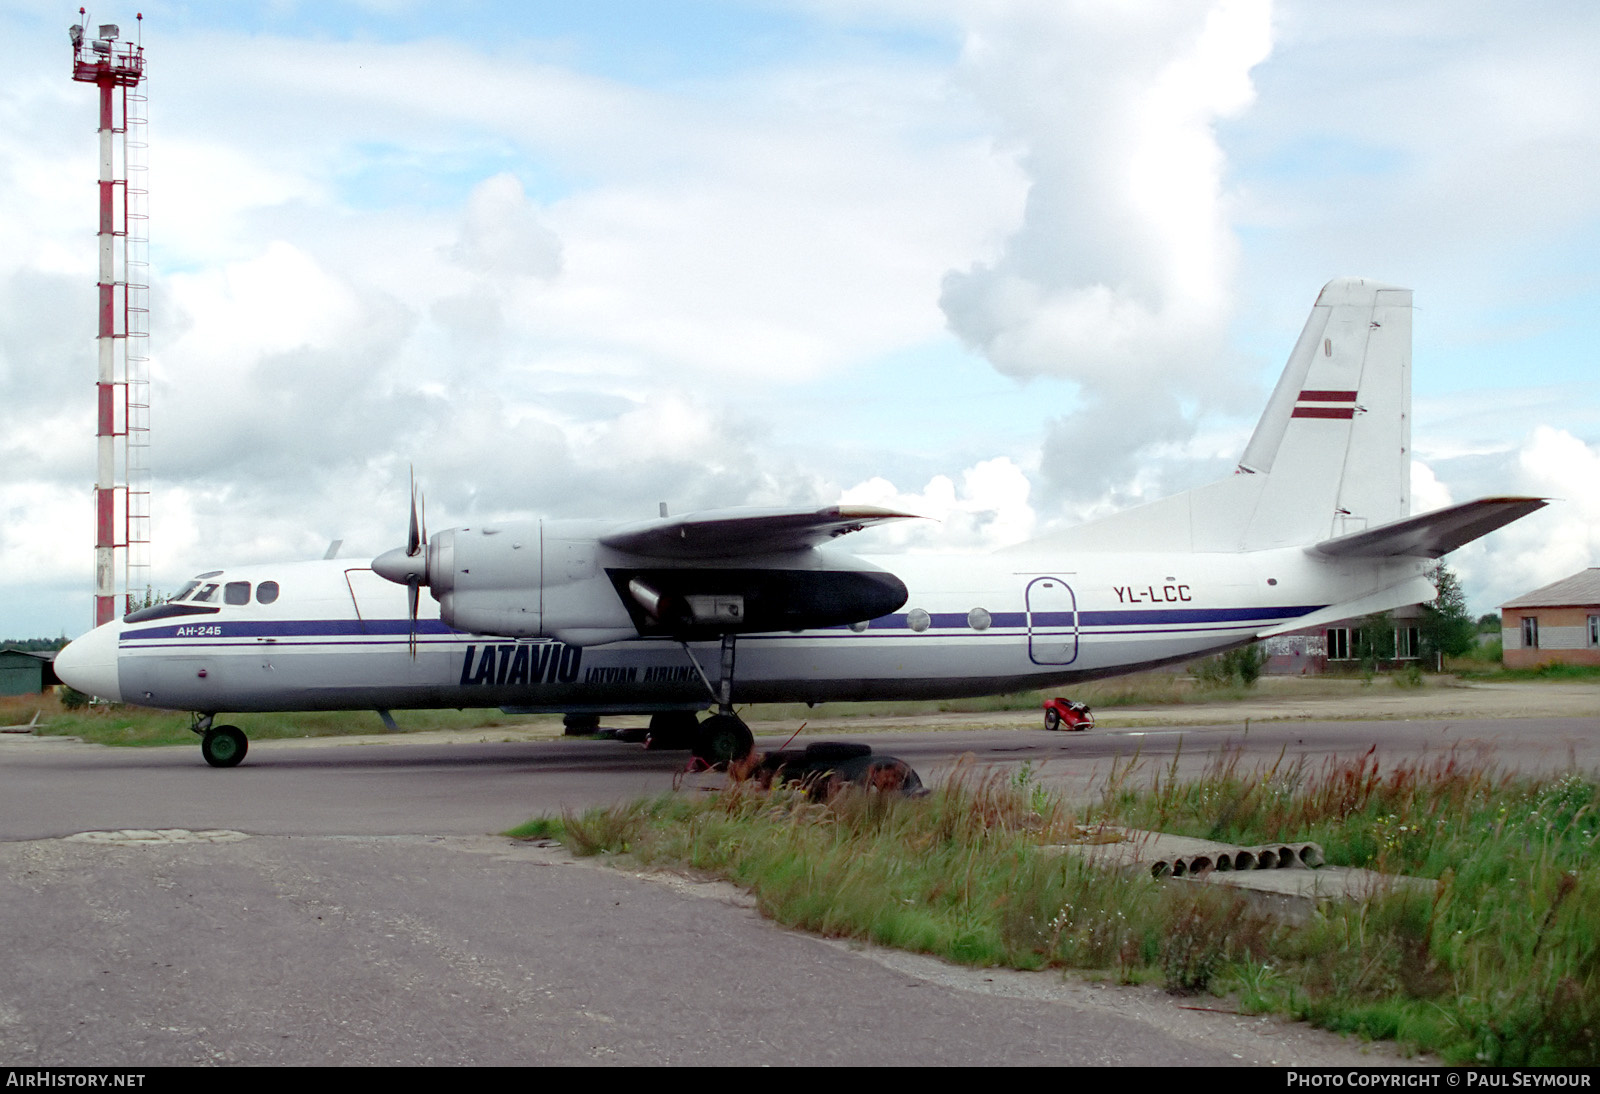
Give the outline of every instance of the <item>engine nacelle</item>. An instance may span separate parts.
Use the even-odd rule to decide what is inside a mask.
[[[550,637],[574,646],[590,646],[643,635],[698,641],[722,635],[838,626],[885,615],[904,605],[909,593],[897,577],[851,556],[809,549],[721,564],[716,560],[677,561],[640,557],[602,545],[598,538],[612,525],[593,521],[525,521],[453,529],[436,534],[426,545],[426,583],[440,606],[441,621],[456,630],[510,637]]]
[[[769,560],[767,565],[677,567],[623,565],[611,568],[608,573],[640,634],[688,640],[711,639],[723,634],[793,631],[846,625],[891,613],[905,603],[909,592],[898,578],[852,557],[809,550]]]

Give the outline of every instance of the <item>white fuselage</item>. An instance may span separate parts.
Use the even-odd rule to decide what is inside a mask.
[[[1422,572],[1419,559],[1331,561],[1295,548],[1227,554],[1090,552],[1067,559],[1015,552],[968,556],[893,556],[867,560],[899,576],[911,594],[901,611],[852,627],[739,636],[732,698],[737,702],[803,702],[958,697],[1053,686],[1181,661],[1241,644],[1323,609],[1397,586]],[[277,710],[497,707],[560,712],[620,712],[703,708],[713,700],[702,670],[715,684],[719,657],[715,641],[684,646],[668,639],[640,638],[581,647],[545,638],[514,640],[452,631],[437,620],[437,605],[424,595],[413,651],[405,588],[377,577],[366,564],[334,560],[232,570],[213,578],[217,583],[277,583],[273,602],[217,603],[202,613],[131,623],[113,621],[72,643],[58,658],[58,673],[78,689],[133,704],[211,713]]]
[[[118,700],[203,713],[344,708],[489,707],[589,713],[683,710],[732,703],[959,697],[1055,686],[1190,659],[1272,635],[1430,600],[1436,595],[1424,574],[1431,560],[1543,505],[1543,499],[1492,497],[1411,516],[1411,291],[1359,277],[1325,284],[1236,470],[1220,480],[990,555],[858,558],[834,553],[838,538],[911,515],[859,504],[708,511],[641,521],[530,520],[448,529],[429,540],[415,500],[406,543],[362,564],[330,561],[202,575],[175,602],[100,628],[60,652],[57,674],[78,689]],[[407,592],[419,595],[425,614],[413,628]],[[715,639],[735,632],[733,664]],[[658,634],[710,638],[688,646]],[[236,762],[235,744],[216,758]]]

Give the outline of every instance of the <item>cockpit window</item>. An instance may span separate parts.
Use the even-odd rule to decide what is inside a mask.
[[[220,571],[209,571],[196,576],[196,580],[203,580],[220,576],[224,572]]]
[[[180,601],[184,599],[200,585],[199,581],[193,580],[185,584],[181,590],[170,599],[171,602]]]
[[[219,586],[215,583],[208,583],[192,596],[192,601],[197,602],[213,602],[217,593]]]
[[[275,602],[279,594],[279,584],[274,581],[264,581],[257,586],[256,597],[259,604],[270,604]]]
[[[227,605],[242,605],[250,603],[250,583],[246,581],[236,581],[227,583],[224,588],[224,600]]]

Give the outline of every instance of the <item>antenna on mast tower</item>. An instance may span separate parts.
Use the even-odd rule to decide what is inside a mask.
[[[73,80],[94,84],[99,92],[99,185],[97,311],[97,445],[95,489],[95,622],[102,625],[121,612],[130,611],[148,595],[150,527],[148,325],[148,259],[145,118],[146,96],[138,91],[145,74],[142,40],[142,12],[137,15],[138,41],[119,41],[120,29],[116,24],[101,24],[93,40],[86,40],[89,23],[86,9],[79,7],[80,22],[68,29],[73,49]]]

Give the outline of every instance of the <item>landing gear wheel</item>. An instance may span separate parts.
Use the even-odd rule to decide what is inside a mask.
[[[599,730],[601,721],[600,716],[593,714],[573,714],[569,713],[563,717],[564,735],[569,736],[585,736],[594,734]]]
[[[744,759],[753,752],[754,743],[752,731],[734,714],[715,714],[699,723],[693,750],[694,755],[713,767],[723,767],[731,762]]]
[[[699,723],[694,711],[666,711],[656,713],[651,716],[646,744],[647,749],[660,750],[692,749],[699,733]]]
[[[244,733],[235,726],[224,725],[211,728],[203,734],[201,744],[202,755],[208,764],[214,767],[225,768],[236,766],[244,759],[247,752],[248,742]]]
[[[1048,731],[1059,731],[1061,720],[1060,712],[1052,708],[1046,710],[1044,714],[1044,728]]]

